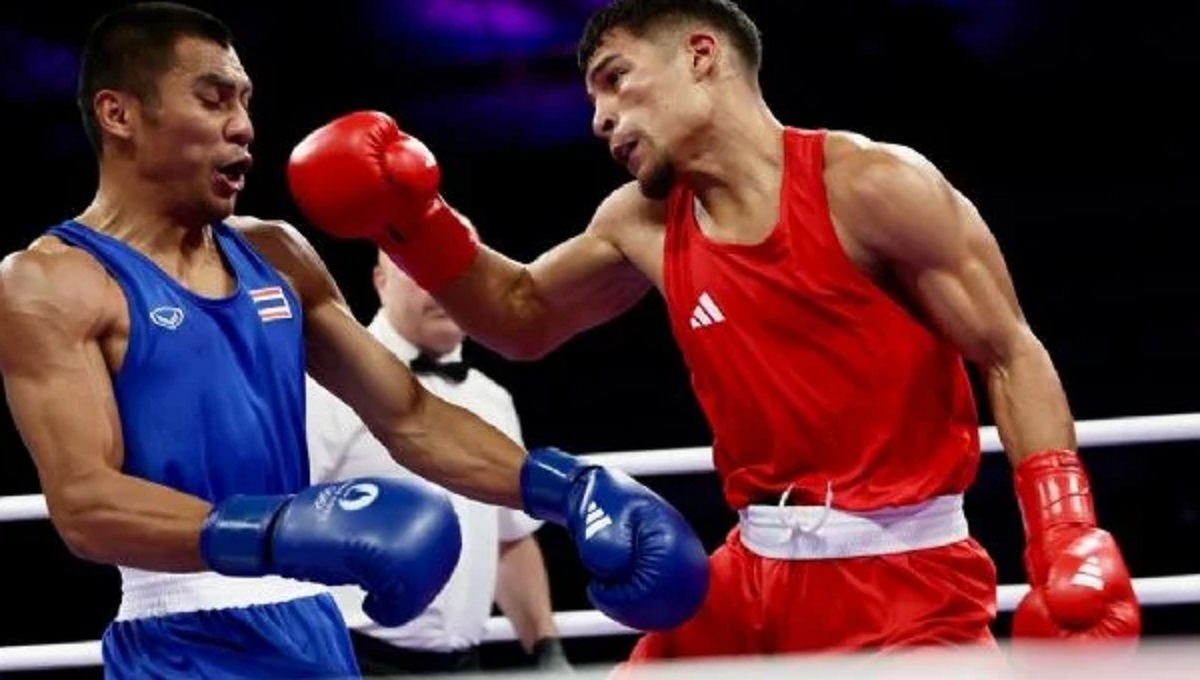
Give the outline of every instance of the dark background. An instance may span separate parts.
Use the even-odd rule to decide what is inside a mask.
[[[789,125],[846,129],[915,147],[933,160],[978,205],[1004,249],[1028,318],[1055,359],[1078,419],[1200,411],[1196,273],[1197,81],[1200,4],[1154,0],[1126,3],[953,0],[744,1],[765,35],[764,91],[776,114]],[[525,260],[582,229],[600,199],[625,178],[588,131],[590,113],[573,57],[574,42],[596,0],[363,0],[324,4],[203,2],[234,28],[243,62],[255,81],[256,165],[239,212],[288,219],[303,228],[327,259],[359,318],[367,320],[376,306],[368,275],[374,252],[367,244],[329,241],[304,224],[285,192],[282,170],[289,150],[304,134],[335,116],[360,108],[386,109],[432,148],[443,162],[445,195],[479,225],[483,238],[508,255]],[[708,444],[708,433],[666,325],[662,302],[653,296],[620,320],[581,336],[540,362],[516,364],[473,346],[469,354],[515,395],[530,445],[552,444],[581,453]],[[0,122],[5,135],[3,254],[21,248],[42,229],[80,211],[91,199],[96,173],[71,99],[78,45],[105,3],[25,2],[0,5]],[[1180,574],[1200,570],[1196,443],[1086,450],[1102,523],[1116,535],[1136,576]],[[115,610],[120,587],[114,570],[73,559],[45,521],[0,528],[10,604],[0,619],[0,646],[96,639]],[[1005,460],[988,455],[968,499],[973,532],[996,558],[1002,583],[1020,583],[1022,537]],[[646,479],[692,521],[712,548],[733,523],[711,474]],[[556,610],[588,608],[580,565],[561,530],[542,530]],[[0,495],[39,492],[34,469],[5,412],[0,419]],[[1200,632],[1200,607],[1147,607],[1144,626],[1149,636]],[[630,649],[633,637],[568,640],[567,652],[577,662],[613,662]],[[490,663],[510,663],[512,644],[489,647]],[[1007,636],[1009,620],[1001,615],[995,632]],[[17,595],[32,594],[31,605],[16,607]],[[982,422],[991,422],[981,391]]]

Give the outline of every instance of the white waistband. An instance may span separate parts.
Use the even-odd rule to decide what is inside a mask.
[[[939,496],[922,503],[868,512],[854,513],[833,509],[827,506],[750,506],[739,511],[741,540],[748,549],[762,557],[790,560],[817,560],[900,553],[952,544],[968,538],[968,526],[961,495]]]
[[[324,586],[274,576],[260,577],[231,577],[209,572],[179,574],[146,571],[121,566],[122,586],[122,597],[116,620],[127,620],[162,616],[187,612],[244,607],[256,605],[279,603],[328,592]]]

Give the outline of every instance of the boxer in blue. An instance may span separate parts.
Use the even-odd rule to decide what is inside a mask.
[[[357,584],[368,592],[367,613],[384,625],[398,625],[418,614],[444,585],[458,558],[461,537],[447,498],[389,478],[310,486],[303,431],[305,370],[356,410],[397,461],[440,485],[484,502],[506,505],[566,527],[593,579],[587,592],[596,606],[617,620],[643,631],[673,627],[693,615],[709,583],[705,550],[681,516],[662,499],[623,474],[587,464],[557,449],[524,450],[480,419],[427,393],[402,364],[355,321],[317,254],[291,225],[232,215],[251,164],[250,84],[225,25],[210,15],[175,3],[140,3],[109,12],[94,25],[83,50],[78,102],[98,159],[99,183],[91,205],[0,264],[0,365],[13,418],[33,458],[55,528],[79,557],[119,567],[123,582],[121,605],[102,642],[107,677],[344,677],[358,674],[346,629],[324,585]]]

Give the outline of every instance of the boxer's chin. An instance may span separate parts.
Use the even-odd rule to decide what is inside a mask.
[[[675,182],[675,174],[673,166],[669,163],[660,163],[651,168],[646,177],[638,180],[640,191],[647,198],[654,200],[663,200],[668,197]]]

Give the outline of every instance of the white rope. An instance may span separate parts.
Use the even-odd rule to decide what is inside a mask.
[[[1083,448],[1196,440],[1200,440],[1200,412],[1170,415],[1138,416],[1076,422],[1078,445]],[[594,453],[581,456],[586,460],[623,470],[632,476],[647,476],[705,472],[713,471],[712,447],[689,447],[652,450]],[[45,502],[41,494],[0,497],[0,522],[46,519],[47,515]],[[1003,450],[995,426],[980,427],[981,448],[985,453],[996,453]]]
[[[57,668],[96,666],[102,664],[99,640],[87,642],[0,647],[0,671],[35,670]],[[1134,588],[1142,606],[1200,603],[1200,574],[1134,579]],[[597,610],[556,612],[554,620],[561,637],[570,638],[622,635],[638,632],[612,620]],[[484,642],[515,640],[516,636],[513,627],[505,617],[493,617],[487,623],[484,635]],[[1026,584],[1001,585],[997,592],[998,611],[1012,611],[1029,588]],[[350,627],[361,627],[367,623],[365,619],[351,617],[347,622]]]
[[[1078,446],[1082,449],[1134,444],[1145,444],[1200,440],[1200,412],[1168,415],[1137,416],[1077,421],[1075,425]],[[621,469],[633,476],[647,476],[705,472],[713,470],[711,447],[689,447],[655,450],[614,452],[589,454],[583,457],[599,464]],[[993,426],[980,427],[981,450],[987,453],[998,453],[1003,451],[997,428]]]
[[[38,670],[100,666],[102,661],[100,640],[86,642],[0,647],[0,672],[9,671]]]
[[[0,522],[6,522],[45,519],[49,516],[45,499],[40,493],[30,495],[24,495],[0,497]]]

